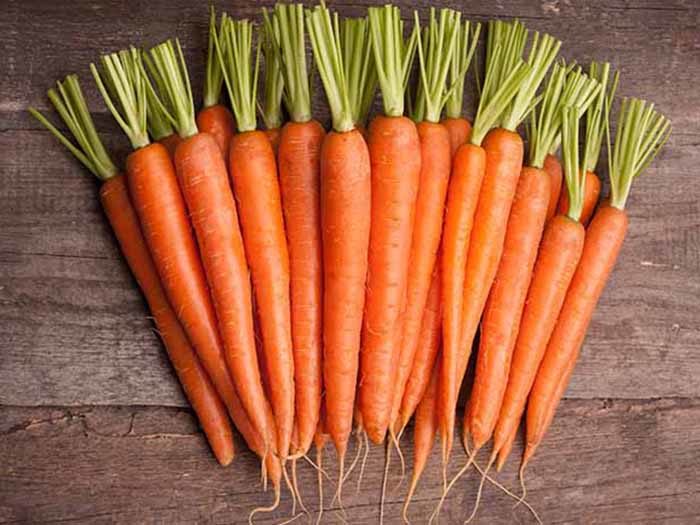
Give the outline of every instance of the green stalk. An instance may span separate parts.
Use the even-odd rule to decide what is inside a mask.
[[[566,216],[579,223],[583,207],[584,199],[586,172],[581,167],[579,160],[579,123],[582,113],[579,107],[567,107],[562,109],[562,119],[563,159],[565,182],[569,200],[569,208]]]
[[[338,14],[334,13],[332,18],[330,12],[323,2],[306,12],[306,21],[313,52],[317,66],[325,91],[331,113],[333,129],[338,132],[347,132],[355,128],[353,107],[350,102],[349,90],[350,86],[348,82],[341,49],[341,43]]]
[[[372,49],[368,18],[343,18],[339,24],[340,45],[345,76],[348,87],[348,94],[354,125],[366,126],[370,109],[377,89],[378,79]]]
[[[521,59],[527,34],[520,22],[507,23],[502,21],[490,21],[487,38],[486,59],[486,71],[480,99],[473,125],[470,143],[479,146],[488,132],[497,124],[500,117],[517,94],[522,84],[531,72],[531,67]]]
[[[43,125],[93,174],[103,182],[119,174],[118,169],[111,159],[98,135],[76,75],[68,75],[63,82],[57,82],[57,90],[53,88],[48,90],[48,97],[75,139],[77,146],[74,144],[38,111],[31,107],[27,110]]]
[[[311,107],[309,79],[306,62],[305,30],[304,25],[304,10],[302,4],[285,4],[277,3],[274,9],[275,16],[279,24],[279,47],[281,58],[285,105],[292,121],[299,123],[311,121]]]
[[[625,98],[622,103],[616,132],[614,150],[610,146],[609,111],[609,104],[605,103],[606,123],[606,133],[608,140],[609,162],[609,173],[611,188],[610,204],[622,211],[625,207],[633,180],[643,172],[653,160],[670,136],[671,126],[667,118],[656,111],[653,104],[637,98]]]
[[[108,108],[129,139],[133,148],[138,149],[146,146],[150,143],[147,128],[147,84],[146,79],[138,50],[132,46],[131,48],[107,55],[101,56],[102,74],[92,62],[90,68],[99,90]]]
[[[217,39],[222,40],[223,28],[223,16],[217,32],[216,16],[214,6],[210,6],[210,20],[209,27],[208,48],[203,91],[203,106],[206,108],[219,104],[223,82],[223,74],[221,68],[221,63],[217,56],[217,51],[215,43]],[[225,53],[225,49],[221,50]]]
[[[214,39],[217,48],[225,83],[239,132],[254,131],[257,125],[256,110],[256,102],[261,46],[261,41],[258,42],[254,67],[252,67],[252,34],[254,25],[248,19],[234,20],[223,14],[223,36],[221,44],[218,38]],[[223,57],[221,51],[222,47],[228,50]]]
[[[450,77],[449,82],[452,87],[445,105],[445,113],[448,118],[462,118],[464,91],[466,74],[468,70],[474,55],[481,29],[481,24],[477,23],[473,26],[467,19],[463,23],[459,23],[458,35],[454,45],[455,47],[450,65]]]
[[[455,86],[450,89],[447,88],[446,81],[455,50],[460,23],[460,14],[450,9],[441,9],[439,22],[437,21],[435,8],[431,8],[429,25],[425,28],[425,44],[421,38],[421,31],[417,30],[420,79],[418,86],[418,94],[416,107],[417,112],[413,117],[418,121],[424,120],[435,123],[439,122],[443,108]],[[415,27],[419,27],[420,24],[417,11],[415,17]]]
[[[263,54],[265,66],[263,104],[260,110],[263,121],[267,129],[275,129],[281,127],[283,122],[282,109],[282,102],[284,87],[282,72],[282,61],[279,46],[280,36],[280,24],[276,12],[268,13],[267,9],[263,8],[263,23],[261,35]]]
[[[368,7],[368,14],[372,46],[385,115],[391,117],[403,116],[405,94],[418,39],[419,26],[414,27],[408,40],[404,39],[403,33],[404,25],[400,17],[400,8],[390,5],[386,5],[382,7]]]
[[[614,73],[611,84],[609,83],[610,69],[610,63],[602,63],[592,62],[590,66],[590,76],[598,81],[601,87],[593,103],[586,114],[586,130],[583,165],[585,170],[595,173],[599,158],[606,125],[605,112],[605,107],[610,107],[619,82],[619,72]]]
[[[156,84],[155,90],[149,78],[145,75],[147,103],[147,125],[149,133],[152,139],[157,141],[171,135],[174,131],[169,110],[165,108],[159,98],[158,93],[162,94],[165,93],[166,88],[161,77],[147,53],[141,52],[142,61]]]

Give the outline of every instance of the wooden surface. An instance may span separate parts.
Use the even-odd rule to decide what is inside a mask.
[[[176,34],[183,40],[196,89],[200,90],[207,17],[205,4],[183,0],[156,0],[149,2],[60,2],[5,0],[0,7],[0,262],[0,523],[84,522],[89,523],[244,523],[251,507],[269,503],[271,497],[259,491],[257,462],[241,445],[237,461],[228,469],[217,468],[191,415],[152,328],[141,297],[118,252],[98,205],[95,183],[25,111],[28,104],[46,110],[45,91],[56,78],[79,72],[108,143],[120,156],[129,149],[90,85],[87,65],[102,53],[133,43],[149,45]],[[542,0],[447,2],[472,19],[519,16],[531,29],[546,30],[564,40],[563,56],[578,60],[609,60],[621,70],[621,94],[650,98],[673,122],[674,132],[661,156],[635,185],[629,205],[632,226],[621,257],[595,315],[576,373],[552,428],[528,474],[528,498],[547,523],[693,523],[700,517],[700,254],[700,89],[700,8],[695,0]],[[345,505],[350,523],[376,523],[384,452],[374,447],[359,496],[346,489]],[[476,523],[533,522],[523,509],[511,513],[511,501],[488,484]],[[436,455],[418,491],[411,516],[423,523],[439,498],[440,474]],[[472,506],[477,483],[473,473],[451,494],[442,522],[461,523]],[[393,491],[399,471],[392,467],[385,522],[398,523],[406,484]],[[300,466],[302,494],[310,509],[316,509],[316,477],[311,467]],[[249,0],[225,4],[232,16],[257,16],[257,2]],[[343,14],[360,15],[364,7],[355,2],[332,2]],[[514,460],[497,479],[517,490]],[[285,496],[280,511],[259,521],[279,521],[291,513],[289,498]],[[326,448],[327,469],[334,474],[333,452]],[[402,1],[425,12],[430,3]],[[410,458],[411,431],[401,443]],[[326,108],[318,100],[317,115],[327,120]],[[329,523],[342,522],[333,512],[325,513]]]

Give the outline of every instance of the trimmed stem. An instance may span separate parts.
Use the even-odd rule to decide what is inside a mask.
[[[210,6],[210,16],[208,46],[206,68],[203,91],[203,106],[206,108],[219,104],[223,82],[223,74],[221,68],[221,62],[217,56],[218,52],[215,43],[217,39],[221,40],[223,31],[223,16],[217,32],[216,16],[214,6]],[[221,51],[226,52],[225,47]]]
[[[311,120],[311,108],[309,78],[307,69],[306,56],[304,17],[303,4],[285,4],[277,3],[274,9],[275,16],[279,22],[279,47],[281,55],[285,105],[292,121],[300,124]]]
[[[276,129],[281,127],[283,121],[282,110],[282,100],[284,88],[284,83],[282,73],[282,61],[279,47],[280,35],[280,23],[275,11],[271,14],[263,7],[263,25],[261,34],[263,54],[265,65],[263,104],[260,111],[264,123],[267,129]]]
[[[164,93],[166,89],[161,78],[148,54],[142,53],[142,60],[157,86],[155,90],[148,76],[145,76],[147,101],[147,124],[149,133],[152,139],[157,141],[169,136],[174,132],[172,118],[169,111],[165,108],[158,97],[157,93]]]
[[[562,128],[563,162],[565,180],[569,201],[569,205],[567,216],[573,220],[579,222],[583,207],[585,186],[586,172],[581,168],[579,160],[579,121],[582,114],[580,108],[574,107],[562,108]]]
[[[341,20],[339,29],[343,68],[348,87],[348,94],[354,125],[366,126],[368,117],[377,88],[378,80],[371,44],[368,18],[345,18]]]
[[[585,170],[595,172],[598,163],[606,125],[605,106],[610,107],[619,83],[619,72],[615,72],[612,79],[612,83],[609,82],[610,68],[610,63],[602,63],[592,62],[590,66],[590,76],[598,81],[601,87],[586,114],[586,131],[583,166]]]
[[[450,79],[451,89],[445,105],[445,113],[448,118],[462,118],[464,93],[465,77],[475,53],[481,29],[481,24],[477,23],[473,26],[467,19],[464,22],[459,24],[458,35],[455,43],[455,47],[450,67]]]

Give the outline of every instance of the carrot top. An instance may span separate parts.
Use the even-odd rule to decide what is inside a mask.
[[[303,4],[285,4],[277,3],[274,9],[274,15],[278,22],[279,29],[277,38],[281,60],[281,72],[283,77],[284,93],[284,99],[287,110],[293,122],[302,123],[311,120],[311,110],[310,89],[306,61],[306,56],[304,18]]]
[[[270,14],[267,9],[263,7],[263,22],[261,36],[263,54],[265,66],[263,88],[263,103],[260,109],[261,116],[267,129],[279,128],[283,123],[282,106],[282,101],[284,89],[284,81],[282,73],[282,59],[279,47],[281,37],[280,30],[280,22],[276,10]]]
[[[404,112],[404,104],[405,94],[418,40],[419,26],[415,25],[407,41],[403,36],[404,24],[400,17],[400,8],[390,5],[368,8],[368,15],[372,46],[385,115],[391,117],[402,116]]]
[[[610,144],[609,120],[607,114],[609,110],[606,103],[606,134],[608,138],[609,164],[609,173],[611,188],[610,205],[624,210],[633,180],[643,172],[653,160],[670,136],[671,128],[670,121],[654,109],[654,104],[637,98],[625,98],[622,103],[618,119],[614,148]]]
[[[609,82],[610,64],[604,63],[592,62],[590,66],[590,76],[598,81],[601,87],[597,94],[593,103],[588,110],[586,116],[586,130],[584,152],[583,166],[586,171],[595,172],[599,159],[604,132],[606,125],[605,108],[610,107],[616,91],[619,80],[619,72],[615,72],[612,79],[612,83]]]
[[[348,94],[353,117],[353,122],[357,125],[366,126],[368,117],[377,88],[378,80],[371,44],[368,18],[343,18],[340,23],[340,45],[342,56],[342,61],[348,86]]]
[[[63,82],[57,82],[57,89],[52,88],[48,90],[48,97],[75,139],[77,146],[72,142],[52,124],[38,111],[34,108],[29,107],[29,112],[43,125],[93,174],[100,180],[105,181],[118,174],[118,170],[110,157],[97,133],[76,75],[68,75]]]
[[[217,56],[216,39],[221,40],[222,36],[225,18],[222,16],[218,32],[217,29],[216,16],[213,4],[210,8],[210,18],[207,57],[203,91],[203,104],[205,108],[213,106],[219,103],[223,84],[223,74],[221,68],[221,63]],[[221,50],[225,53],[225,49]]]
[[[152,139],[157,141],[171,135],[174,131],[168,110],[163,106],[158,94],[165,93],[166,88],[151,59],[148,54],[142,52],[141,55],[142,60],[156,85],[155,89],[147,75],[145,75],[147,103],[147,123],[148,131]]]
[[[254,131],[257,125],[256,110],[256,101],[261,45],[261,41],[258,42],[254,67],[252,69],[252,39],[253,23],[246,19],[240,20],[234,20],[226,16],[223,24],[221,41],[215,37],[215,45],[218,51],[217,55],[220,60],[225,83],[239,132]],[[226,53],[222,57],[221,49],[227,49]],[[251,68],[253,72],[251,77]]]
[[[150,143],[147,129],[147,86],[146,77],[138,50],[132,46],[131,48],[107,55],[101,56],[102,75],[93,62],[89,65],[99,90],[108,108],[129,139],[133,148],[137,149],[146,146]]]
[[[445,113],[448,118],[462,118],[465,78],[475,52],[476,47],[481,29],[481,23],[471,24],[467,19],[462,22],[458,21],[458,32],[456,40],[454,44],[455,47],[450,65],[450,76],[449,81],[451,86],[445,106]]]
[[[455,86],[448,90],[446,83],[447,75],[452,63],[460,27],[460,14],[454,10],[445,8],[440,10],[440,18],[438,23],[435,8],[431,7],[429,24],[423,31],[423,39],[420,29],[417,33],[418,41],[417,45],[419,58],[419,80],[417,90],[417,95],[413,118],[417,121],[439,122],[442,110]],[[420,23],[417,12],[415,12],[415,27],[419,27]]]
[[[565,180],[569,201],[568,217],[575,221],[579,221],[583,207],[586,173],[581,167],[579,160],[579,123],[582,113],[581,108],[574,106],[570,106],[562,109],[562,135],[563,163]]]

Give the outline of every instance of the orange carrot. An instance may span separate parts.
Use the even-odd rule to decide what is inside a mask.
[[[563,172],[561,164],[555,154],[549,153],[545,158],[543,168],[550,178],[550,198],[548,203],[548,207],[546,219],[549,220],[557,213],[563,178]]]
[[[581,215],[581,222],[585,227],[590,220],[598,204],[601,188],[601,183],[599,178],[592,171],[586,171],[586,192],[585,190],[583,209]],[[564,214],[568,213],[569,203],[567,192],[563,192],[560,197],[558,204],[558,214]]]
[[[455,118],[445,117],[440,121],[447,130],[449,134],[451,153],[453,157],[460,146],[468,142],[471,132],[472,126],[470,121],[463,117]]]
[[[556,408],[567,387],[594,310],[616,261],[627,230],[628,222],[625,206],[633,180],[648,166],[669,136],[670,125],[666,118],[656,112],[652,104],[634,98],[624,100],[620,111],[614,150],[609,151],[609,171],[611,186],[610,204],[599,209],[588,229],[581,258],[568,291],[531,391],[528,404],[526,445],[521,468],[523,469],[536,450],[552,420]],[[573,209],[575,201],[570,199]]]

